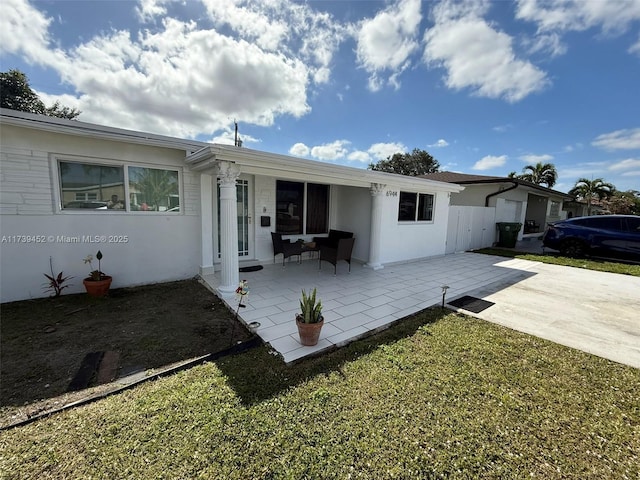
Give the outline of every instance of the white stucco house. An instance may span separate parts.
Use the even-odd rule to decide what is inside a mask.
[[[451,194],[447,241],[447,253],[483,248],[492,246],[498,239],[497,223],[502,222],[521,223],[523,227],[518,234],[518,240],[542,234],[547,223],[566,218],[567,212],[563,210],[563,202],[571,200],[573,196],[523,180],[514,178],[477,175],[449,172],[439,172],[421,176],[426,179],[463,185],[465,190]]]
[[[232,146],[211,144],[2,109],[0,113],[0,287],[2,302],[47,296],[43,286],[51,257],[55,271],[74,276],[69,293],[82,291],[82,280],[90,269],[82,261],[88,254],[103,253],[102,270],[114,278],[112,288],[189,278],[214,272],[220,276],[220,294],[234,292],[239,280],[238,266],[243,262],[271,263],[273,259],[271,232],[279,231],[287,238],[308,240],[334,229],[352,231],[356,238],[352,259],[372,269],[384,268],[385,264],[408,261],[445,254],[450,198],[465,188],[460,185],[324,163]]]

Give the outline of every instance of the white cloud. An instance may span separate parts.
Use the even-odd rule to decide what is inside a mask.
[[[159,17],[166,15],[167,11],[165,4],[173,0],[138,0],[139,5],[135,9],[139,19],[143,22],[150,22]]]
[[[61,51],[50,48],[50,37],[48,29],[53,21],[24,0],[2,0],[2,15],[0,15],[0,54],[24,54],[28,62],[43,65],[49,65],[53,62],[58,61],[63,57]]]
[[[216,26],[229,27],[243,38],[267,51],[279,52],[289,56],[296,56],[305,62],[311,71],[311,78],[317,83],[327,83],[330,77],[330,66],[336,51],[349,32],[349,28],[335,21],[330,14],[313,10],[306,4],[284,0],[255,1],[247,0],[202,0],[212,21]]]
[[[224,131],[213,137],[209,140],[211,144],[212,143],[227,145],[235,145],[235,129],[229,127],[225,127]],[[238,136],[239,140],[243,143],[241,144],[246,147],[248,143],[260,143],[260,140],[252,136],[243,133],[239,130]]]
[[[439,139],[436,143],[427,145],[428,147],[432,147],[437,148],[447,147],[449,144],[447,141],[443,139]]]
[[[573,145],[566,145],[563,149],[564,152],[568,153],[572,152],[576,150],[580,150],[584,148],[584,146],[583,144],[578,142]]]
[[[210,0],[204,0],[203,2],[211,19],[218,25],[228,25],[243,37],[249,39],[263,49],[271,51],[276,51],[286,38],[288,25],[279,18],[266,14],[261,8],[273,7],[273,11],[284,7],[282,0],[260,5],[263,2],[256,2],[252,5],[242,1]]]
[[[292,155],[301,157],[305,157],[309,155],[310,151],[309,147],[303,143],[298,143],[294,144],[289,150],[289,153]]]
[[[634,129],[624,129],[600,135],[592,142],[592,145],[606,150],[629,149],[640,149],[640,128],[636,128]]]
[[[1,45],[4,52],[22,55],[24,59],[56,70],[64,81],[78,92],[77,97],[49,97],[82,110],[82,120],[96,123],[183,137],[193,137],[200,134],[225,129],[230,117],[246,123],[268,126],[280,115],[302,116],[308,113],[307,94],[308,82],[315,70],[303,61],[303,55],[287,49],[287,53],[268,51],[240,38],[232,38],[211,29],[203,29],[194,22],[184,22],[167,17],[153,30],[145,30],[134,38],[128,31],[106,31],[65,51],[51,48],[48,31],[51,21],[27,3],[17,0],[3,3],[3,14],[0,18]],[[155,5],[160,3],[147,3],[147,11]]]
[[[609,166],[609,170],[614,171],[628,170],[635,169],[640,169],[640,159],[626,159]]]
[[[504,32],[497,31],[482,17],[486,12],[487,4],[479,2],[460,4],[444,1],[435,7],[433,13],[435,25],[424,33],[425,44],[424,59],[428,65],[446,68],[445,81],[447,87],[457,90],[470,88],[476,96],[492,98],[502,98],[510,102],[516,102],[545,88],[550,83],[545,73],[529,62],[516,58],[512,45],[512,38]]]
[[[571,168],[562,169],[558,170],[558,178],[569,179],[572,188],[575,182],[578,178],[600,178],[604,176],[604,169],[593,166],[582,165],[578,165]]]
[[[369,81],[369,90],[376,91],[384,86],[385,80],[380,76],[386,71],[390,71],[391,75],[387,82],[397,89],[399,85],[398,75],[410,65],[409,57],[418,47],[417,36],[421,18],[421,0],[401,0],[378,13],[374,18],[363,21],[357,34],[357,62],[370,74]]]
[[[529,21],[535,22],[541,32],[545,32],[554,30],[561,31],[581,31],[600,26],[605,33],[621,33],[627,30],[632,22],[640,20],[640,3],[636,0],[596,1],[574,0],[518,0],[516,18]]]
[[[546,154],[538,155],[532,154],[526,154],[528,155],[523,155],[518,158],[528,164],[535,164],[539,162],[542,163],[546,163],[554,159],[553,155]]]
[[[235,137],[234,133],[230,131],[225,131],[211,139],[211,143],[226,145],[235,145]]]
[[[57,102],[58,102],[63,106],[71,108],[75,108],[81,111],[81,104],[80,99],[70,94],[54,95],[50,94],[36,90],[34,91],[47,107],[51,106]]]
[[[508,157],[505,154],[500,156],[486,156],[481,159],[474,164],[472,168],[474,170],[479,170],[481,171],[503,166],[506,162]]]
[[[357,150],[352,152],[347,155],[347,159],[350,161],[354,161],[368,164],[372,161],[370,156],[367,152],[359,150]]]
[[[348,151],[346,147],[350,142],[346,140],[337,140],[330,143],[312,147],[311,152],[312,156],[321,160],[328,160],[332,161],[341,159],[346,156]]]
[[[633,45],[629,47],[628,52],[628,53],[635,54],[640,56],[640,36],[639,34],[638,40]]]
[[[401,143],[395,143],[380,143],[372,144],[368,151],[371,157],[375,160],[383,160],[388,158],[396,153],[404,153],[407,151],[407,147]]]
[[[630,28],[631,24],[640,20],[640,0],[594,0],[590,1],[582,0],[518,0],[515,18],[536,23],[539,31],[537,37],[531,44],[532,51],[548,52],[552,56],[566,53],[566,46],[562,44],[559,34],[572,31],[583,31],[593,28],[600,28],[605,35],[618,35],[624,33]],[[628,49],[629,54],[640,53],[640,40]]]
[[[560,35],[556,33],[550,33],[548,34],[538,34],[532,39],[528,39],[524,41],[524,44],[530,54],[538,53],[541,54],[547,54],[552,57],[560,56],[567,52],[567,47],[562,41]]]
[[[513,128],[513,125],[509,124],[504,124],[506,125],[499,125],[492,128],[492,130],[493,130],[499,133],[504,133],[509,130]]]

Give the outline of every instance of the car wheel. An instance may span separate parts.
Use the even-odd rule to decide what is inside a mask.
[[[585,244],[581,241],[576,239],[567,239],[562,243],[560,247],[560,251],[563,255],[571,257],[575,257],[579,258],[584,256],[586,252],[586,248]]]

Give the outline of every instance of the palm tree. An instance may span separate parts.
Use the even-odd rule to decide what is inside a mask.
[[[577,198],[586,201],[587,205],[587,215],[590,215],[591,211],[591,201],[596,198],[599,200],[610,197],[616,189],[612,184],[605,182],[600,178],[590,180],[586,178],[581,178],[576,181],[575,186],[567,193]]]
[[[557,172],[554,164],[538,162],[536,165],[528,165],[524,167],[523,172],[518,178],[525,180],[538,185],[545,184],[549,188],[553,187],[557,180]]]

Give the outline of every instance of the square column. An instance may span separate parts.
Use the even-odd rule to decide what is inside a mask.
[[[206,174],[201,174],[200,179],[201,205],[201,256],[200,275],[214,274],[213,232],[213,179],[212,175]]]

